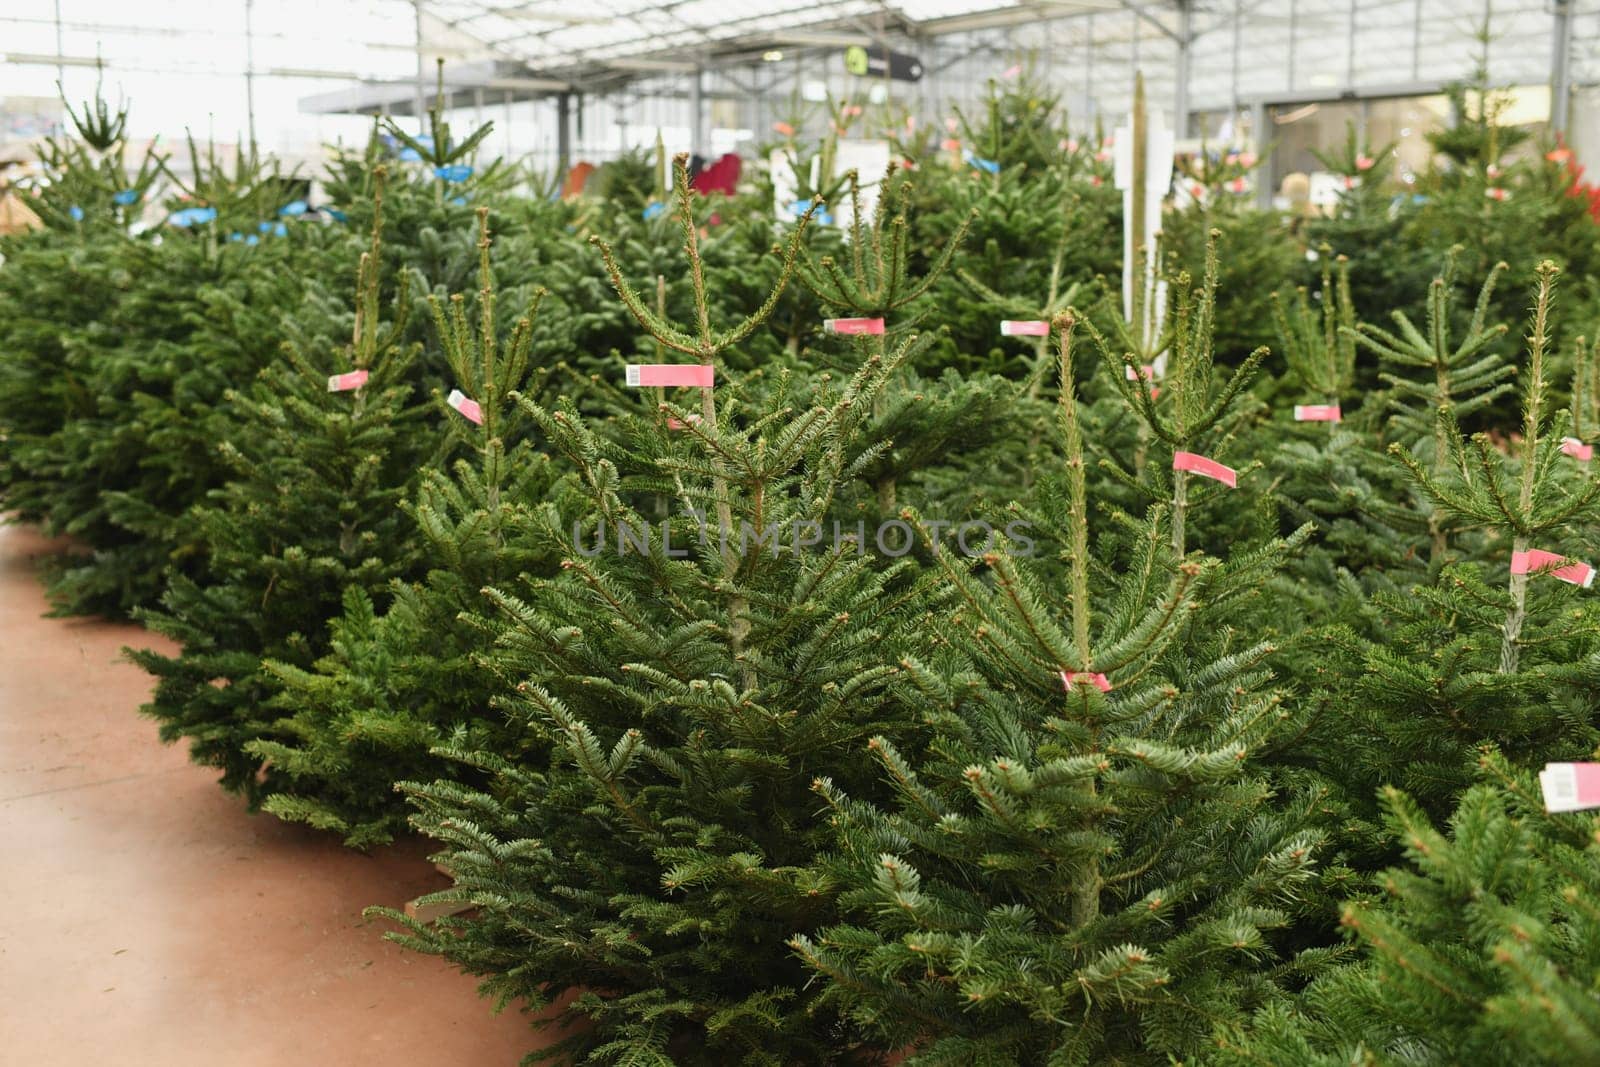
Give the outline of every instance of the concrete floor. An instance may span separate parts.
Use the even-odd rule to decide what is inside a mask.
[[[407,953],[380,938],[387,924],[361,918],[367,904],[396,905],[447,883],[425,860],[426,842],[411,842],[367,855],[352,853],[327,836],[249,813],[214,784],[214,772],[189,764],[184,747],[160,745],[154,723],[135,712],[150,689],[146,675],[118,658],[122,645],[159,640],[128,624],[40,617],[47,607],[34,574],[35,559],[51,545],[28,527],[0,527],[0,1064],[57,1067],[112,1063],[125,1067],[308,1067],[314,1065],[424,1067],[508,1067],[535,1044],[535,1034],[515,1011],[494,1017],[469,978],[438,959]]]

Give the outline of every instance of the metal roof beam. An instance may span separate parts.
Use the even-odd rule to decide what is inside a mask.
[[[1180,33],[1174,31],[1152,13],[1149,6],[1136,0],[1121,0],[1122,7],[1134,13],[1141,19],[1178,44],[1183,45],[1188,43]]]

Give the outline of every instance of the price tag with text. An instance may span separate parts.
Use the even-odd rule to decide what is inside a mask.
[[[343,374],[330,376],[327,381],[328,392],[352,391],[363,387],[369,379],[369,372],[364,369],[351,371]]]
[[[460,390],[456,389],[451,391],[447,398],[448,405],[459,412],[462,416],[475,424],[481,425],[483,421],[482,412],[479,403],[465,396]]]
[[[839,318],[824,320],[824,329],[830,333],[845,335],[882,335],[885,331],[885,324],[883,318]]]
[[[1563,581],[1586,588],[1592,585],[1596,571],[1584,562],[1574,562],[1558,567],[1567,557],[1535,548],[1526,552],[1513,552],[1510,569],[1512,574],[1527,574],[1553,567],[1548,574]]]
[[[1185,471],[1218,481],[1232,488],[1237,488],[1237,471],[1213,460],[1190,452],[1179,451],[1174,453],[1172,467],[1173,471]]]
[[[689,387],[712,388],[714,380],[714,367],[706,364],[651,364],[641,365],[631,364],[626,367],[626,385],[630,387]]]
[[[1600,807],[1600,763],[1547,763],[1539,778],[1546,810],[1552,813],[1570,812]]]

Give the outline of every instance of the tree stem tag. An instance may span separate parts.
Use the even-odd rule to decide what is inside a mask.
[[[1600,763],[1547,763],[1539,778],[1546,809],[1550,813],[1570,812],[1600,807]]]
[[[1343,420],[1339,403],[1318,405],[1296,405],[1294,409],[1294,421],[1306,421],[1339,422]]]
[[[329,377],[327,381],[328,392],[336,392],[356,390],[364,386],[369,378],[369,373],[365,368]]]
[[[714,379],[714,368],[707,364],[655,364],[637,365],[631,364],[626,367],[626,386],[631,387],[689,387],[712,388]]]
[[[459,389],[451,391],[447,398],[447,403],[464,417],[475,424],[481,425],[483,421],[482,412],[479,403],[465,396]]]
[[[1000,335],[1005,336],[1048,336],[1050,331],[1050,325],[1047,321],[1037,320],[1003,320],[1000,324]]]
[[[883,335],[885,331],[884,318],[845,318],[824,320],[824,329],[830,333],[848,335]]]
[[[1568,558],[1555,553],[1535,549],[1525,552],[1513,552],[1510,569],[1512,574],[1526,574],[1552,567]],[[1550,575],[1568,583],[1589,588],[1593,582],[1596,573],[1593,567],[1583,562],[1574,562],[1548,571]]]
[[[1237,488],[1237,471],[1206,457],[1183,451],[1178,451],[1173,454],[1172,470],[1177,471],[1188,471],[1220,482],[1232,488]]]
[[[1593,453],[1593,446],[1585,443],[1575,437],[1563,437],[1561,445],[1561,449],[1564,454],[1586,463],[1592,459]]]
[[[1059,672],[1064,689],[1069,692],[1074,684],[1089,684],[1094,686],[1104,693],[1110,692],[1112,688],[1111,684],[1103,673],[1093,672],[1069,672],[1064,670]]]

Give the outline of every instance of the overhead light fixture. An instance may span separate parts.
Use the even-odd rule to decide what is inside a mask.
[[[302,68],[280,67],[272,67],[263,72],[269,76],[296,78],[343,80],[354,81],[359,80],[361,76],[357,72]]]
[[[49,54],[9,53],[4,56],[7,63],[19,65],[90,67],[102,66],[102,60],[98,58]]]
[[[766,51],[762,54],[762,59],[767,62],[780,62],[784,57],[784,53],[780,50],[775,49]]]

